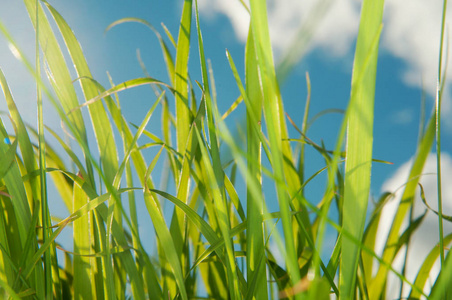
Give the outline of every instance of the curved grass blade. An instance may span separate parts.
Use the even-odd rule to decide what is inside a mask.
[[[110,24],[105,30],[105,32],[109,31],[109,30],[117,25],[129,22],[134,22],[142,24],[146,26],[152,30],[158,38],[162,51],[164,57],[165,63],[171,84],[174,85],[174,81],[175,75],[174,76],[175,69],[174,62],[172,56],[168,47],[161,36],[159,32],[150,23],[143,19],[131,17],[123,18],[116,21]]]
[[[76,107],[69,112],[69,115],[76,111],[83,107],[88,106],[106,97],[121,91],[131,88],[143,85],[152,84],[162,85],[165,86],[173,92],[175,91],[168,85],[156,79],[150,78],[137,78],[135,79],[129,80],[119,84],[86,101],[85,103]],[[90,77],[86,78],[79,78],[81,79],[91,79]]]
[[[418,146],[408,178],[408,180],[403,193],[386,242],[382,259],[385,263],[379,266],[377,273],[369,287],[369,293],[370,299],[374,300],[379,299],[386,281],[387,275],[389,270],[388,266],[392,264],[396,251],[395,247],[387,246],[396,244],[399,238],[399,233],[401,229],[403,221],[409,210],[412,205],[416,190],[421,174],[435,137],[435,115],[433,114],[423,135]]]
[[[415,280],[413,284],[421,290],[423,290],[430,276],[430,273],[435,263],[440,255],[439,245],[435,245],[432,249],[428,255],[424,260],[419,270]],[[408,298],[418,299],[422,295],[416,290],[411,290],[410,294],[409,294]],[[447,247],[452,241],[452,233],[444,237],[444,243]]]

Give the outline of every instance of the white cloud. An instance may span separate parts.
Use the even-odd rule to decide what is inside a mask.
[[[422,224],[415,233],[411,241],[408,254],[407,273],[407,277],[410,281],[414,281],[416,275],[423,261],[430,251],[439,242],[438,223],[438,219],[435,214],[429,211]],[[397,192],[395,198],[383,208],[381,224],[380,223],[376,248],[378,249],[377,253],[381,253],[383,244],[400,200],[403,189],[399,189],[406,183],[412,162],[411,160],[399,168],[392,177],[385,182],[382,187],[382,191]],[[436,168],[436,154],[430,154],[427,159],[420,182],[424,189],[426,200],[433,209],[437,210],[437,191]],[[452,158],[447,154],[442,154],[441,158],[442,162],[442,187],[443,213],[447,215],[452,215],[452,186],[447,183],[452,181]],[[391,296],[398,295],[399,280],[391,274],[388,289]],[[425,207],[420,198],[418,191],[415,198],[415,208],[414,213],[415,217],[420,215],[425,211]],[[444,223],[444,236],[452,232],[452,224],[446,221]],[[437,262],[431,274],[432,281],[433,283],[439,270],[439,262]],[[394,265],[397,270],[401,269],[402,261],[402,257],[398,257]],[[428,286],[426,292],[428,292],[430,286]]]
[[[324,0],[320,1],[312,0],[301,1],[293,0],[270,0],[268,3],[268,15],[270,30],[274,50],[278,53],[287,49],[295,38],[302,25],[311,26],[315,26],[315,34],[310,47],[321,47],[331,50],[331,55],[342,55],[349,51],[351,44],[357,32],[359,21],[359,0]],[[245,41],[248,33],[249,23],[249,15],[246,10],[239,1],[209,0],[199,0],[199,9],[201,13],[209,18],[213,18],[216,14],[221,13],[229,18],[239,40]],[[320,19],[321,23],[317,23]]]
[[[403,81],[412,86],[419,87],[423,84],[430,96],[435,96],[442,6],[443,0],[413,0],[409,1],[387,0],[385,4],[384,25],[381,41],[381,50],[401,59],[407,64],[403,74]],[[314,31],[307,51],[321,50],[325,55],[335,57],[353,53],[352,45],[357,35],[362,0],[325,0],[321,1],[311,0],[300,1],[296,0],[267,0],[269,24],[272,41],[276,54],[284,52],[292,42],[300,28],[314,26]],[[248,14],[239,1],[221,0],[199,0],[199,8],[202,14],[212,18],[220,12],[229,18],[239,40],[245,41],[248,32],[249,20]],[[443,107],[445,113],[450,111],[450,93],[446,93],[447,102]],[[451,83],[452,75],[446,79]],[[452,7],[447,11],[452,14]]]

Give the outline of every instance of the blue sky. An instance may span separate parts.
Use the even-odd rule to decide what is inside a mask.
[[[430,117],[435,93],[442,0],[425,1],[419,0],[402,1],[387,0],[379,59],[375,106],[374,145],[374,157],[393,162],[393,166],[377,164],[373,165],[372,192],[375,197],[384,189],[394,189],[404,182],[408,162],[414,154],[418,133],[422,94],[426,97],[426,116]],[[325,109],[344,109],[348,103],[354,46],[359,23],[360,0],[322,0],[318,1],[268,0],[270,26],[276,61],[280,60],[295,40],[300,39],[296,32],[312,25],[314,29],[309,44],[296,46],[302,59],[297,63],[287,79],[281,86],[285,107],[297,124],[301,124],[306,96],[306,71],[310,75],[312,87],[311,117]],[[48,0],[63,16],[73,29],[82,46],[94,77],[108,87],[107,70],[116,84],[143,75],[135,54],[138,48],[151,76],[168,82],[161,51],[154,34],[147,28],[138,24],[126,24],[115,27],[105,34],[104,30],[112,22],[125,17],[143,18],[151,23],[163,34],[161,23],[165,24],[176,38],[183,1],[138,1],[101,0],[55,1]],[[216,80],[220,110],[225,111],[239,94],[225,55],[225,49],[229,50],[243,75],[244,42],[248,26],[248,16],[237,0],[199,0],[203,36],[206,55],[211,60]],[[21,111],[30,124],[36,124],[34,83],[24,67],[12,55],[4,38],[0,35],[0,66],[4,72]],[[34,33],[22,1],[2,0],[0,7],[0,20],[9,30],[29,59],[34,59]],[[138,123],[154,101],[148,86],[119,94],[127,120]],[[452,151],[452,116],[450,87],[452,76],[447,79],[443,108],[443,147],[445,164],[442,177],[451,180],[452,167],[448,160]],[[323,140],[328,148],[332,148],[342,116],[338,114],[329,114],[320,118],[310,129],[308,136],[318,144]],[[200,81],[196,37],[193,33],[190,62],[191,76]],[[56,115],[48,105],[44,121],[53,128],[60,128]],[[307,167],[311,174],[322,166],[322,158],[310,150],[312,165]],[[452,214],[452,190],[446,187],[444,193],[446,213]],[[230,126],[243,122],[243,108],[230,115]],[[2,96],[0,96],[0,111],[7,109]],[[435,160],[431,159],[427,168],[433,173]],[[310,16],[316,16],[316,10],[320,12],[315,24],[311,23]],[[435,181],[426,179],[425,186],[434,187]],[[150,126],[160,126],[156,118]],[[430,202],[435,202],[433,188]],[[297,137],[292,129],[290,133]]]

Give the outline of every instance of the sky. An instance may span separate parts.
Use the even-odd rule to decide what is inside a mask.
[[[425,1],[419,0],[402,1],[386,0],[383,27],[380,45],[376,89],[373,157],[392,162],[393,165],[374,164],[372,171],[372,196],[377,197],[384,191],[394,191],[404,183],[417,143],[423,100],[425,99],[425,118],[431,116],[436,90],[442,0]],[[297,124],[301,124],[307,91],[305,75],[309,72],[312,88],[310,118],[326,109],[345,109],[349,99],[354,47],[358,30],[361,0],[268,0],[270,30],[276,63],[280,62],[289,52],[297,63],[281,86],[285,108]],[[107,71],[116,83],[143,76],[137,57],[137,48],[152,77],[168,82],[159,46],[154,34],[144,26],[137,24],[126,24],[115,27],[105,34],[105,27],[124,16],[142,18],[150,22],[163,34],[162,21],[176,38],[182,5],[182,1],[132,1],[107,0],[49,1],[63,16],[72,28],[80,42],[94,77],[108,87]],[[211,61],[215,76],[220,110],[225,111],[239,94],[225,55],[225,49],[229,50],[243,75],[244,44],[248,30],[249,16],[238,0],[198,0],[206,55]],[[35,94],[33,81],[21,63],[14,58],[4,38],[0,35],[0,64],[23,116],[32,125],[36,124]],[[34,33],[22,1],[2,0],[0,6],[0,19],[29,59],[34,59]],[[451,94],[452,76],[447,76],[442,115],[442,167],[444,212],[452,216],[452,190],[447,184],[452,178],[452,121]],[[139,122],[153,102],[149,97],[149,87],[141,87],[119,95],[127,119]],[[323,142],[331,150],[343,115],[332,113],[320,117],[309,129],[308,136],[317,143]],[[424,225],[417,235],[415,251],[410,257],[424,257],[428,250],[423,247],[427,238],[433,244],[437,239],[435,216],[429,212]],[[436,176],[426,174],[422,179],[428,201],[433,207],[436,200]],[[195,43],[191,48],[190,65],[192,77],[200,79],[197,48]],[[60,127],[58,119],[51,107],[46,105],[45,123],[56,130]],[[308,150],[312,164],[308,167],[308,174],[314,173],[322,165],[322,158],[313,151]],[[243,107],[230,116],[230,124],[243,124]],[[430,155],[424,173],[436,173],[436,159]],[[4,99],[0,95],[0,111],[6,110]],[[153,119],[150,126],[159,126],[158,120]],[[59,204],[55,202],[56,212],[60,211]],[[291,128],[289,132],[295,136],[295,131]],[[390,213],[384,215],[390,220]],[[417,265],[413,259],[413,268]],[[307,196],[315,197],[315,193]]]

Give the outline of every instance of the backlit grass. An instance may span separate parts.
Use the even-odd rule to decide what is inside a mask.
[[[196,1],[184,0],[178,33],[173,36],[166,28],[161,33],[145,20],[128,17],[114,22],[106,30],[126,22],[137,22],[149,27],[158,37],[170,81],[144,76],[111,86],[102,86],[92,75],[77,38],[62,16],[47,1],[23,0],[36,32],[36,55],[34,64],[24,56],[1,22],[0,31],[35,79],[38,105],[38,126],[36,131],[27,127],[16,106],[7,81],[0,68],[0,82],[8,111],[2,115],[0,153],[0,297],[15,299],[271,299],[281,298],[300,299],[385,299],[389,273],[394,273],[409,289],[411,298],[448,299],[452,265],[448,249],[452,235],[440,236],[440,246],[433,245],[414,282],[410,282],[392,267],[393,260],[422,221],[418,219],[405,228],[401,225],[412,206],[422,170],[436,137],[440,154],[440,122],[442,83],[438,86],[437,110],[430,118],[419,140],[413,165],[381,256],[374,253],[382,208],[393,195],[383,194],[371,214],[366,216],[371,180],[371,166],[379,161],[372,158],[374,101],[379,42],[381,32],[384,0],[363,0],[356,46],[349,102],[333,149],[326,149],[310,140],[307,131],[310,101],[309,93],[300,129],[285,113],[270,40],[265,1],[251,0],[247,7],[251,18],[248,38],[245,47],[244,77],[237,70],[237,63],[228,51],[226,55],[240,94],[227,112],[222,115],[217,106],[214,72],[206,59]],[[121,91],[144,85],[153,86],[153,103],[147,107],[145,117],[134,124],[123,116],[120,104]],[[225,119],[238,105],[246,107],[246,146],[242,146]],[[58,136],[52,128],[44,128],[43,97],[53,103],[68,136]],[[70,214],[56,222],[50,214],[48,186],[50,180],[57,186],[59,200],[66,205]],[[137,213],[137,201],[144,202],[151,225],[145,230],[155,232],[155,253],[144,248],[145,239]],[[324,158],[324,166],[310,177],[305,175],[305,147],[311,147]],[[306,199],[305,194],[309,181],[326,172],[323,196],[319,199]],[[263,185],[264,177],[274,185],[279,211],[269,211],[265,199],[268,191]],[[188,66],[190,50],[199,55],[201,78],[192,78]],[[72,232],[73,249],[62,249],[55,240],[63,230]],[[439,256],[443,267],[430,290],[427,275]],[[326,226],[337,231],[334,249],[326,248]],[[152,131],[147,124],[156,113],[162,127]],[[151,147],[158,149],[152,158],[143,154]],[[166,161],[163,172],[155,168],[159,161]],[[299,136],[289,136],[289,126],[294,127]],[[443,215],[440,208],[438,227],[442,228]],[[336,210],[337,220],[329,219],[331,210]],[[51,135],[58,145],[46,143]],[[220,146],[228,148],[228,157],[220,150]],[[192,35],[197,37],[197,44],[190,44]],[[441,67],[438,80],[443,81]],[[83,93],[75,92],[78,85]],[[70,61],[64,59],[67,51]]]

